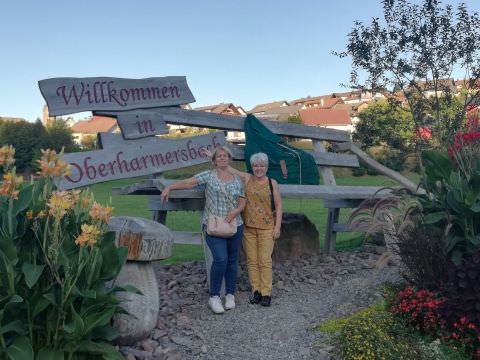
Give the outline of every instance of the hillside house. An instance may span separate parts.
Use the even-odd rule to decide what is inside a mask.
[[[313,126],[323,127],[340,130],[347,131],[351,133],[354,129],[352,121],[347,110],[343,109],[331,109],[309,108],[304,109],[299,109],[300,116],[304,125]]]
[[[290,116],[299,116],[299,110],[305,107],[301,105],[290,105],[288,106],[282,106],[274,108],[271,108],[265,111],[262,115],[257,115],[260,117],[268,120],[277,121],[287,121]]]
[[[71,128],[73,136],[74,141],[81,146],[84,146],[85,143],[93,141],[96,142],[97,133],[102,132],[119,133],[120,131],[116,119],[111,117],[101,116],[94,115],[87,119],[76,122]]]
[[[12,117],[0,116],[0,122],[14,122],[12,123],[26,122],[26,119],[17,117]]]
[[[264,115],[266,111],[273,109],[276,109],[282,107],[286,107],[290,105],[288,101],[283,100],[281,101],[277,101],[268,103],[260,104],[257,105],[249,111],[248,112],[248,113],[256,116],[260,116]]]
[[[240,106],[236,106],[232,103],[219,103],[221,104],[212,105],[201,107],[196,108],[193,110],[208,112],[225,115],[230,115],[245,116],[246,114],[245,110]],[[245,138],[244,133],[240,131],[226,131],[226,137],[229,141],[236,142],[244,142]]]
[[[296,99],[289,102],[293,105],[302,106],[302,108],[331,108],[340,103],[343,103],[342,99],[338,98],[332,97],[332,95],[324,95],[322,96],[318,96],[314,97],[308,96],[304,98]]]

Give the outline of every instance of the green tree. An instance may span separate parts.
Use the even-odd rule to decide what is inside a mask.
[[[87,135],[82,137],[81,144],[86,150],[92,150],[96,148],[96,142],[97,140],[96,136],[92,135]]]
[[[303,122],[300,116],[301,115],[295,114],[297,115],[292,115],[288,116],[287,121],[289,123],[303,124]]]
[[[78,146],[74,143],[72,134],[71,130],[63,119],[56,119],[48,123],[46,129],[47,135],[45,147],[52,149],[58,152],[63,148],[65,152],[70,152],[79,151]]]
[[[405,150],[409,148],[415,133],[415,127],[412,115],[410,111],[396,104],[381,100],[372,104],[367,108],[359,113],[359,120],[355,125],[355,129],[353,133],[353,141],[361,143],[363,148],[367,148],[373,146],[386,145],[396,149]]]
[[[469,13],[465,4],[443,6],[440,0],[424,0],[420,3],[414,3],[404,0],[382,0],[384,19],[374,18],[369,26],[357,21],[348,36],[346,51],[335,54],[341,57],[352,57],[352,67],[349,87],[379,91],[401,92],[408,103],[416,128],[429,127],[432,131],[433,138],[435,144],[447,142],[454,133],[464,125],[465,109],[469,104],[480,98],[480,26],[480,16],[476,13]],[[456,110],[454,103],[455,99],[452,78],[454,69],[461,69],[466,74],[464,83],[466,96],[461,97],[462,106]],[[455,110],[447,116],[448,112],[442,111],[442,105]]]
[[[0,124],[0,146],[7,144],[15,147],[16,151],[15,155],[16,159],[16,167],[18,172],[27,172],[32,171],[35,167],[32,161],[36,155],[38,156],[40,148],[44,146],[44,142],[46,135],[46,131],[40,122],[30,123],[25,121],[17,122],[11,122],[7,121]]]

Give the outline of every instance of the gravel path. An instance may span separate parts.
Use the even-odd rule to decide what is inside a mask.
[[[386,281],[395,281],[399,279],[398,268],[390,266],[380,270],[373,267],[378,255],[368,252],[342,253],[331,256],[322,254],[305,257],[293,262],[288,261],[274,265],[274,290],[271,308],[248,304],[249,291],[244,263],[239,278],[239,290],[236,295],[236,308],[221,315],[214,315],[206,305],[207,297],[204,263],[200,262],[166,266],[156,265],[161,297],[161,305],[158,323],[150,338],[132,347],[121,348],[128,359],[319,359],[335,359],[335,349],[326,345],[324,334],[312,328],[327,319],[339,318],[378,301],[381,296],[381,284]]]

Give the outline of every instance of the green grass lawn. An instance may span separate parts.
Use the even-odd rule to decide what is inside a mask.
[[[151,219],[151,213],[148,209],[148,203],[147,196],[137,195],[112,195],[111,187],[121,187],[147,178],[131,178],[96,184],[90,187],[97,201],[102,204],[111,203],[114,208],[114,215],[125,215]],[[284,212],[303,213],[315,224],[319,232],[321,245],[323,246],[327,213],[322,200],[314,199],[284,199]],[[167,225],[171,230],[192,231],[199,231],[200,212],[169,212],[167,219]],[[364,176],[360,177],[346,176],[341,176],[337,178],[337,185],[351,185],[394,186],[396,182],[384,176]],[[169,263],[203,259],[203,252],[201,246],[174,244],[172,257],[164,261]],[[363,240],[363,235],[358,233],[338,233],[336,250],[350,250],[359,247]],[[184,170],[177,170],[166,175],[172,178],[178,178],[191,175],[192,171],[200,171],[209,168],[209,165],[204,164],[188,171]],[[342,209],[340,215],[343,222],[347,219],[350,209]],[[418,175],[408,175],[413,181],[418,181]]]

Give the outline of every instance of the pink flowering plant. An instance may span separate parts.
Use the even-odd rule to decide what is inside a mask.
[[[0,187],[0,359],[23,359],[124,359],[110,342],[118,335],[111,325],[112,315],[123,311],[116,295],[118,291],[128,291],[134,289],[114,286],[114,281],[127,258],[127,249],[115,247],[114,235],[106,230],[113,208],[95,203],[88,191],[58,191],[54,182],[69,172],[69,167],[54,150],[44,150],[39,161],[39,180],[27,184],[16,174],[14,164],[14,148],[4,145],[0,150],[0,167],[3,171]]]
[[[471,313],[453,316],[449,316],[449,309],[451,306],[451,299],[440,294],[441,293],[423,289],[416,289],[411,286],[407,286],[406,288],[398,292],[391,302],[390,308],[390,312],[402,319],[405,324],[411,327],[423,335],[428,337],[440,339],[443,344],[455,349],[462,349],[463,352],[470,355],[473,359],[480,359],[480,326],[479,322],[475,320]]]
[[[435,332],[445,328],[445,322],[441,319],[440,308],[446,299],[433,292],[424,289],[416,290],[410,286],[398,293],[391,307],[391,312],[397,315],[406,321],[406,322],[417,330],[424,332]]]
[[[457,134],[447,151],[436,150],[426,151],[421,155],[425,166],[425,174],[422,180],[421,185],[425,191],[424,195],[419,196],[424,223],[431,233],[439,234],[443,242],[443,248],[454,264],[459,265],[463,259],[476,252],[480,246],[480,132],[478,128],[478,117],[469,118],[469,126],[466,132]]]

